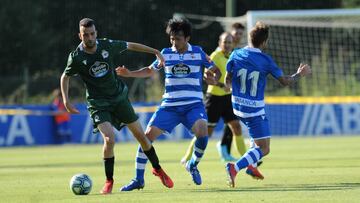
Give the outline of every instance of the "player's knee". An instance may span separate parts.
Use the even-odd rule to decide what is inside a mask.
[[[193,127],[192,130],[198,138],[199,137],[203,137],[208,135],[208,133],[207,122],[203,120],[198,120]]]
[[[199,127],[197,128],[196,129],[195,133],[197,137],[203,137],[208,136],[208,131],[206,127],[197,126]]]
[[[145,132],[145,136],[149,141],[153,142],[155,139],[156,141],[157,135],[150,131],[146,131],[148,132]]]
[[[263,154],[263,156],[265,156],[269,154],[270,152],[270,147],[269,146],[265,146],[260,148]]]
[[[105,136],[104,141],[105,146],[109,148],[112,148],[115,144],[115,140],[114,136]]]

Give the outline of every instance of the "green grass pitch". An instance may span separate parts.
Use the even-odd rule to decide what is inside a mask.
[[[339,136],[335,137],[310,137],[284,138],[274,137],[271,142],[271,154],[264,159],[264,163],[260,168],[266,178],[262,181],[254,180],[241,171],[238,175],[235,188],[228,188],[226,184],[226,176],[224,168],[224,163],[220,162],[215,145],[215,140],[210,141],[204,157],[199,167],[204,183],[200,186],[194,185],[189,174],[185,170],[179,162],[187,147],[188,141],[172,142],[155,142],[155,146],[163,167],[172,178],[174,182],[174,188],[170,189],[163,187],[159,179],[151,174],[150,163],[146,172],[144,190],[128,192],[119,192],[118,189],[134,177],[134,160],[137,144],[133,143],[117,143],[115,150],[116,155],[115,172],[115,183],[113,194],[105,196],[99,195],[104,179],[103,164],[101,158],[102,145],[74,145],[15,148],[0,148],[0,202],[108,202],[235,202],[340,202],[360,202],[360,136]],[[90,175],[93,181],[93,187],[91,193],[86,196],[74,196],[69,188],[69,181],[73,174],[81,172]]]

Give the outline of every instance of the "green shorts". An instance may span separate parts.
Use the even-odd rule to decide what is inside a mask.
[[[127,98],[123,100],[122,100],[115,104],[104,107],[100,107],[90,106],[89,105],[88,110],[92,119],[94,127],[94,132],[98,131],[97,130],[97,125],[98,125],[104,122],[110,122],[116,129],[120,130],[125,124],[129,124],[138,120],[138,116],[136,115],[134,110],[129,100]]]

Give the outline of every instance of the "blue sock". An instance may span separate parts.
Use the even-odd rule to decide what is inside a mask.
[[[191,166],[197,166],[203,156],[205,150],[207,146],[208,140],[208,136],[204,136],[204,137],[197,138],[195,142],[193,153],[190,162]]]
[[[258,162],[263,156],[263,154],[259,147],[253,147],[255,148],[251,148],[236,162],[235,167],[236,171],[238,171],[244,168],[245,168],[250,165]]]
[[[140,145],[139,144],[138,150],[136,156],[135,164],[136,174],[136,179],[142,181],[144,180],[144,176],[146,164],[148,160],[147,156],[144,153]]]

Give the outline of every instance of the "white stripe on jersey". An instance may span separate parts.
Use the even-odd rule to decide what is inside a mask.
[[[194,97],[198,98],[203,99],[203,94],[202,92],[194,91],[190,91],[182,90],[180,91],[168,92],[163,94],[163,98],[166,99],[185,98],[183,97]]]
[[[199,100],[190,100],[192,101],[187,101],[173,102],[169,102],[163,101],[161,104],[161,106],[177,106],[190,104],[198,102],[202,102]]]
[[[163,54],[163,56],[166,62],[167,61],[176,60],[180,60],[179,54],[175,53],[173,54]]]
[[[202,60],[201,55],[200,53],[186,53],[182,56],[182,60],[192,61],[193,60]],[[169,54],[163,54],[163,56],[166,62],[167,61],[173,61],[171,60],[177,61],[175,60],[180,60],[180,55],[177,53],[173,53]]]
[[[183,85],[191,85],[200,86],[200,82],[199,79],[195,78],[166,78],[165,81],[165,86]]]
[[[186,53],[185,55],[184,53],[183,60],[191,60],[189,61],[194,60],[202,60],[201,55],[200,53]]]
[[[263,109],[257,112],[251,113],[247,113],[239,111],[235,109],[233,109],[234,114],[242,118],[246,118],[258,116],[263,115],[265,114],[265,110]]]
[[[257,108],[266,106],[265,105],[265,104],[264,100],[252,100],[240,97],[239,97],[232,95],[232,102],[239,105],[248,107],[252,107]]]
[[[190,68],[191,73],[195,73],[200,72],[200,66],[188,65]],[[171,74],[172,72],[172,67],[174,66],[166,66],[164,70],[165,70],[165,73]]]

